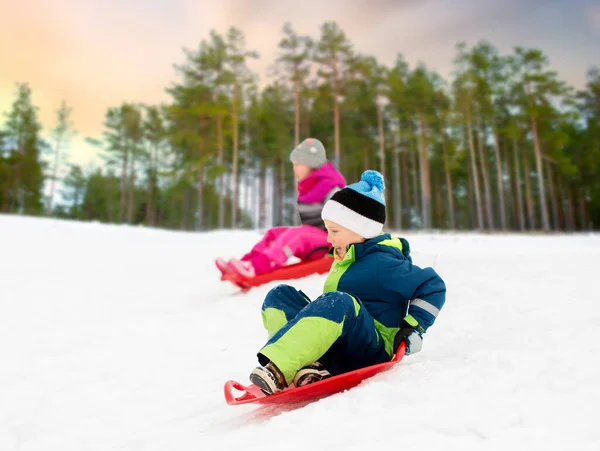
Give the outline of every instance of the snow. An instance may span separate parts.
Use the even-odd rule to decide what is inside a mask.
[[[600,392],[599,350],[600,298],[596,285],[600,263],[600,234],[538,235],[451,233],[399,233],[410,241],[415,264],[433,265],[447,283],[448,299],[435,325],[426,333],[423,350],[353,389],[295,409],[254,405],[228,406],[223,397],[223,383],[230,378],[247,384],[249,371],[257,364],[256,352],[267,338],[260,317],[261,302],[277,281],[242,294],[233,285],[221,282],[213,261],[217,256],[239,256],[260,238],[259,231],[176,232],[134,227],[0,215],[0,451],[61,450],[254,450],[331,449],[500,450],[600,450],[600,429],[596,426]],[[314,298],[321,293],[325,274],[289,282]]]

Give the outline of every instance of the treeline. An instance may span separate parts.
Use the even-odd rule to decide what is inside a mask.
[[[50,143],[43,142],[28,84],[21,84],[0,136],[0,211],[33,214],[191,230],[298,223],[295,212],[295,186],[288,156],[292,147],[308,135],[324,142],[329,155],[350,182],[357,180],[364,169],[375,168],[387,177],[388,228],[508,231],[570,231],[598,229],[600,222],[600,72],[590,68],[586,88],[579,92],[558,77],[542,50],[517,47],[506,56],[485,40],[470,48],[464,43],[457,44],[453,75],[449,81],[420,63],[411,68],[400,53],[392,67],[380,63],[376,58],[356,52],[348,36],[333,22],[323,23],[318,39],[297,34],[289,23],[284,25],[270,84],[259,88],[256,74],[248,69],[248,60],[261,57],[246,46],[244,32],[232,27],[223,36],[213,29],[195,50],[184,49],[183,61],[175,65],[179,78],[166,89],[171,101],[163,105],[124,104],[107,109],[103,136],[88,139],[105,159],[104,167],[86,172],[74,165],[61,180],[63,202],[56,204],[53,187],[46,198],[43,194],[44,179],[56,182],[61,153],[73,131],[69,109],[64,103],[57,112],[57,124]],[[51,156],[45,164],[42,154]]]

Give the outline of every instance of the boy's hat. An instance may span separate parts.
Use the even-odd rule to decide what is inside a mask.
[[[292,151],[290,155],[290,161],[302,163],[314,169],[321,167],[327,162],[326,152],[324,146],[318,139],[312,138],[307,138],[296,147]]]
[[[359,182],[347,186],[341,190],[337,191],[325,205],[322,211],[322,219],[331,221],[365,238],[372,238],[381,234],[386,218],[385,198],[383,194],[385,186],[382,174],[373,170],[368,170],[363,173]]]

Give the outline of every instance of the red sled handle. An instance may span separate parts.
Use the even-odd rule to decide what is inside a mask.
[[[265,394],[257,387],[252,384],[250,386],[246,386],[234,380],[230,380],[225,383],[224,390],[224,395],[227,403],[232,404],[252,400],[265,396]],[[234,389],[243,393],[239,396],[234,396],[233,389]]]

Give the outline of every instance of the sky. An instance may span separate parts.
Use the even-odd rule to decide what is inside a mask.
[[[178,80],[174,65],[184,63],[184,48],[195,49],[212,29],[224,34],[230,26],[236,26],[245,33],[248,50],[257,50],[261,57],[248,65],[265,84],[268,67],[275,61],[284,22],[289,21],[297,32],[317,39],[322,22],[335,20],[359,52],[373,55],[389,66],[401,52],[412,66],[421,61],[449,78],[456,45],[461,40],[472,46],[480,39],[487,39],[503,53],[509,53],[515,45],[540,48],[549,56],[552,67],[564,79],[577,88],[584,87],[587,68],[600,63],[600,2],[591,0],[403,0],[309,0],[302,2],[283,0],[223,0],[219,2],[196,0],[104,0],[0,0],[0,113],[8,112],[14,99],[16,82],[29,83],[45,132],[55,124],[56,111],[64,99],[73,110],[72,117],[78,133],[71,143],[70,160],[78,165],[98,161],[94,156],[96,150],[83,142],[86,136],[100,137],[106,110],[127,101],[151,104],[170,101],[164,89]]]
[[[401,233],[409,242],[414,265],[433,266],[447,284],[446,303],[424,337],[421,352],[404,357],[397,365],[349,390],[302,406],[226,405],[223,387],[228,379],[249,385],[249,372],[258,365],[256,354],[268,339],[259,313],[267,292],[281,283],[289,283],[314,300],[322,293],[326,275],[311,275],[297,280],[273,281],[244,293],[221,278],[213,259],[243,255],[261,236],[258,231],[227,230],[207,232],[186,232],[0,214],[0,450],[5,451],[266,451],[458,450],[463,451],[599,451],[598,406],[600,402],[600,302],[589,281],[597,280],[600,257],[600,234],[550,234]]]

